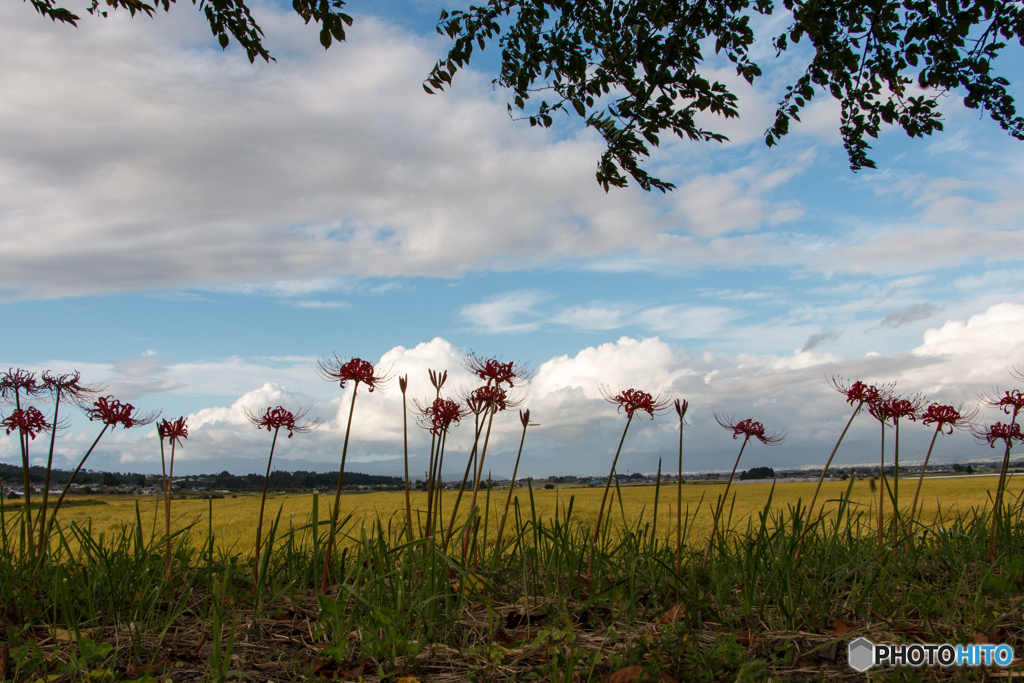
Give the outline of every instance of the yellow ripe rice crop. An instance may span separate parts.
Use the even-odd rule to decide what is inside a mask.
[[[123,525],[134,526],[137,502],[145,535],[163,535],[163,497],[143,496],[106,496],[93,498],[94,504],[80,503],[60,511],[62,525],[72,522],[89,526],[94,537],[119,531]],[[926,525],[946,520],[975,508],[989,507],[999,478],[988,476],[924,479],[917,520]],[[721,526],[730,516],[729,529],[741,530],[757,519],[772,493],[772,508],[783,511],[799,502],[804,507],[813,495],[815,482],[777,482],[773,494],[771,482],[733,484]],[[530,521],[533,514],[546,522],[557,514],[562,520],[572,503],[572,520],[593,527],[603,491],[602,487],[570,487],[533,490],[533,511],[528,490],[525,485],[514,491],[522,521]],[[252,493],[212,500],[212,529],[219,551],[246,556],[252,552],[259,508],[259,494]],[[351,517],[343,532],[357,539],[363,528],[372,535],[378,521],[392,538],[405,526],[404,492],[377,492],[342,495],[340,518]],[[618,493],[613,484],[605,519],[612,531],[642,519],[644,523],[653,523],[656,489],[653,485],[622,486]],[[725,489],[724,483],[700,483],[683,485],[683,505],[690,544],[706,543],[715,504]],[[271,524],[281,511],[278,535],[309,524],[313,501],[313,494],[271,495],[267,499],[265,524]],[[173,527],[178,530],[193,524],[191,535],[194,545],[203,543],[208,532],[210,501],[199,499],[176,499],[172,501]],[[658,535],[674,541],[676,521],[676,484],[662,484],[658,504]],[[855,480],[850,495],[853,514],[863,513],[865,522],[876,517],[879,490],[867,480]],[[488,542],[495,537],[508,490],[496,486],[490,493],[480,491],[481,517],[486,516]],[[819,496],[827,513],[835,511],[838,499],[847,492],[851,482],[834,481],[825,483]],[[904,514],[908,513],[917,479],[901,477],[900,506]],[[426,495],[419,491],[412,496],[414,524],[422,523],[426,508]],[[442,526],[446,528],[457,492],[444,491],[442,506]],[[1024,488],[1024,479],[1011,477],[1007,484],[1007,501],[1014,501]],[[328,522],[333,495],[320,495],[318,506],[320,522]],[[506,541],[516,529],[514,502],[505,528]],[[464,520],[469,500],[468,490],[460,506],[460,518]],[[893,511],[887,495],[885,502],[886,519]],[[8,514],[19,508],[7,503]],[[302,542],[308,542],[308,532],[302,532]]]

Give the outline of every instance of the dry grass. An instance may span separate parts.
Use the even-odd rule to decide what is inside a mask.
[[[97,505],[84,504],[87,498],[61,512],[62,520],[91,525],[93,537],[118,531],[123,524],[134,525],[136,501],[147,533],[162,534],[162,498],[143,496],[107,496],[96,498]],[[973,508],[990,505],[998,477],[967,477],[952,479],[926,479],[922,489],[922,509],[917,518],[927,525]],[[252,550],[260,500],[256,493],[212,500],[213,530],[219,550],[248,556]],[[404,493],[398,491],[343,495],[340,516],[353,515],[347,531],[358,535],[360,526],[372,527],[378,518],[386,530],[390,521],[395,529],[404,521]],[[542,488],[533,490],[536,513],[540,519],[552,518],[557,510],[563,516],[572,500],[574,519],[587,525],[593,525],[602,493],[601,488],[572,487],[547,490]],[[724,490],[724,483],[684,484],[683,507],[688,513],[691,543],[704,543],[710,530],[712,507]],[[656,486],[622,486],[621,504],[613,489],[610,499],[610,519],[614,527],[623,525],[623,516],[631,525],[641,516],[651,522],[655,506]],[[267,524],[281,512],[281,532],[308,524],[314,497],[310,494],[270,495],[267,504]],[[730,528],[744,529],[749,519],[763,509],[771,490],[771,483],[746,483],[731,487],[730,501],[735,497]],[[206,537],[210,501],[198,499],[175,499],[172,506],[176,529],[195,523],[195,537]],[[779,482],[775,487],[772,506],[781,510],[800,501],[804,506],[813,494],[814,482]],[[674,539],[676,487],[674,483],[661,486],[658,514],[658,526]],[[866,479],[854,482],[850,498],[856,509],[873,516],[879,500]],[[496,487],[491,493],[488,520],[491,535],[495,534],[508,490]],[[850,482],[825,482],[819,500],[825,501],[825,511],[833,510],[840,495],[846,492]],[[901,509],[909,509],[917,479],[901,479]],[[530,515],[530,494],[525,486],[514,493],[524,516]],[[413,495],[414,519],[426,509],[426,495],[420,492]],[[1011,496],[1019,495],[1024,487],[1023,478],[1010,478],[1007,489]],[[442,506],[446,524],[456,493],[445,491]],[[329,499],[320,497],[319,520],[329,520]],[[468,502],[464,497],[460,510],[464,513]]]

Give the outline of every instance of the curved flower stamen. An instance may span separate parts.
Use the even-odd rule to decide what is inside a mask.
[[[650,393],[630,388],[613,395],[608,388],[602,385],[598,388],[606,401],[618,406],[618,411],[623,412],[631,419],[636,411],[648,413],[652,420],[655,414],[667,410],[671,405],[669,398],[661,394],[653,397]]]
[[[319,418],[303,422],[303,418],[308,414],[310,409],[303,409],[294,413],[281,406],[272,408],[268,407],[262,412],[254,412],[246,405],[241,409],[246,418],[259,429],[265,428],[269,431],[284,429],[288,431],[288,438],[292,438],[294,433],[309,433],[323,422]]]
[[[358,358],[352,358],[345,362],[336,356],[330,357],[325,356],[318,359],[319,373],[323,379],[339,383],[340,388],[345,388],[347,382],[352,382],[356,384],[364,384],[371,393],[378,388],[384,389],[392,378],[390,369],[381,370],[376,368],[368,361]]]

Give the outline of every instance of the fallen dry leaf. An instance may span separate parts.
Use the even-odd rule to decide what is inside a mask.
[[[739,644],[745,647],[752,647],[762,637],[758,634],[749,632],[750,631],[741,631],[743,632],[736,633],[735,636]]]
[[[684,603],[674,603],[657,621],[660,623],[666,624],[678,621],[684,617],[686,612],[686,608]]]
[[[604,683],[634,683],[634,681],[642,681],[649,680],[649,677],[645,675],[642,667],[634,665],[619,670],[610,674],[604,679]]]
[[[835,619],[832,624],[832,628],[837,635],[842,635],[851,631],[855,629],[842,620],[838,619]]]

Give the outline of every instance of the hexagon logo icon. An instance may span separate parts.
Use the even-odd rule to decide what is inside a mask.
[[[848,644],[848,662],[851,667],[859,672],[863,672],[870,668],[874,662],[874,644],[861,636]]]

